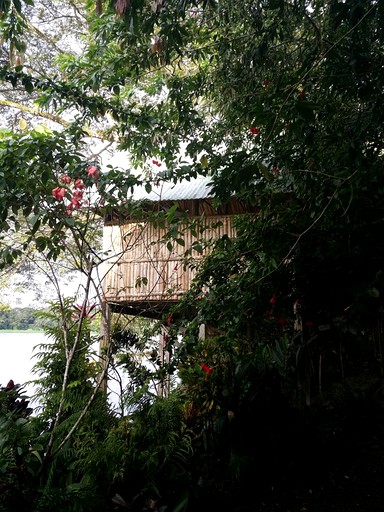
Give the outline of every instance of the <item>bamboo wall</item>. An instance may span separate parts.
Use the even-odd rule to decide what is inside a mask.
[[[184,267],[183,262],[185,251],[198,241],[188,228],[184,230],[179,227],[184,233],[176,235],[184,240],[184,246],[172,240],[172,251],[167,247],[166,228],[156,227],[149,223],[143,222],[128,222],[121,225],[105,225],[104,230],[104,251],[109,256],[103,270],[104,277],[103,284],[105,299],[108,303],[119,304],[123,306],[138,303],[163,303],[176,301],[182,293],[188,290],[194,274],[193,270]],[[232,239],[236,234],[232,224],[233,216],[224,215],[205,218],[205,231],[198,236],[206,239],[215,239],[226,234]],[[193,250],[191,256],[195,261],[199,261],[203,255]],[[220,226],[213,226],[219,222]]]

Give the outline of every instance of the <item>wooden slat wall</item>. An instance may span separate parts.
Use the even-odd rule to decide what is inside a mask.
[[[177,300],[181,294],[188,290],[194,274],[193,270],[183,268],[182,262],[186,249],[190,248],[193,242],[197,240],[187,228],[183,234],[185,247],[173,241],[172,252],[167,248],[167,244],[164,240],[166,230],[144,222],[137,222],[120,225],[104,226],[104,252],[108,252],[110,258],[104,265],[103,272],[104,276],[103,283],[105,298],[108,302],[127,304],[143,301],[165,302]],[[236,235],[232,223],[233,216],[223,216],[207,217],[206,222],[207,229],[201,236],[205,238],[217,238],[227,234],[231,239]],[[198,260],[202,257],[197,251],[193,251],[193,258]],[[222,222],[220,226],[212,228],[218,221]],[[143,278],[147,278],[147,283],[143,283]]]

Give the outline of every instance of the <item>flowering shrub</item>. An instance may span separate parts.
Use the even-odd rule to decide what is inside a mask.
[[[84,190],[86,186],[81,178],[76,178],[73,185],[72,190],[72,195],[66,205],[66,215],[71,216],[74,210],[78,210],[87,203],[84,199]],[[58,201],[64,201],[64,199],[67,194],[71,194],[71,189],[59,186],[52,189],[52,194],[54,198]],[[88,165],[87,170],[88,177],[96,180],[100,178],[100,174],[98,168],[94,165]],[[72,181],[71,177],[68,175],[63,175],[59,178],[61,183],[66,185],[70,185]]]

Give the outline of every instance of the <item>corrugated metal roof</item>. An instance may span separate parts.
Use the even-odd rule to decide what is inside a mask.
[[[171,201],[197,199],[202,199],[214,196],[211,189],[211,177],[199,177],[197,178],[191,178],[191,181],[184,180],[175,184],[168,182],[163,182],[157,186],[152,185],[152,191],[149,193],[146,192],[145,187],[138,187],[134,192],[131,198],[136,200],[145,199],[152,202],[163,201]]]

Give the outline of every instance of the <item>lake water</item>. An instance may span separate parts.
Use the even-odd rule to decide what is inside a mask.
[[[0,386],[6,386],[10,378],[17,384],[24,384],[38,376],[32,375],[32,368],[39,361],[34,355],[39,351],[34,349],[39,344],[49,342],[49,339],[42,333],[22,333],[0,332]],[[116,382],[110,380],[109,385],[109,400],[114,405],[118,403],[118,392],[119,388]],[[34,392],[34,387],[30,384],[26,384],[24,389],[26,394],[30,397]],[[93,347],[96,352],[98,347]]]
[[[0,332],[0,385],[5,387],[10,379],[19,384],[23,384],[33,378],[32,372],[32,368],[38,360],[32,356],[37,352],[33,349],[39,344],[48,341],[43,333],[7,333]],[[32,386],[26,386],[27,393],[32,392]]]

